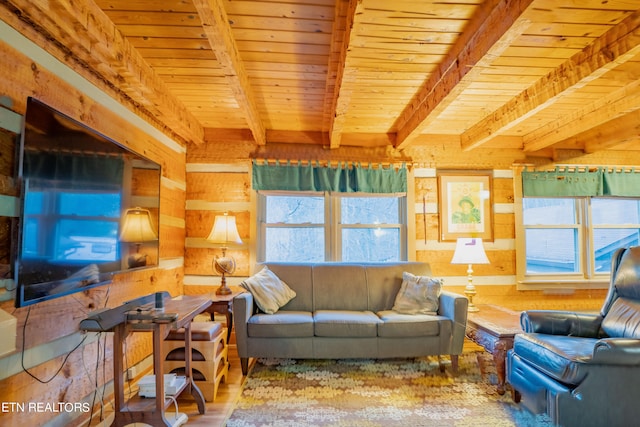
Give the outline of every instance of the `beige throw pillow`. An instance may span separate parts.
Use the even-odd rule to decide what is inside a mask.
[[[296,293],[283,281],[278,278],[276,274],[271,271],[265,265],[261,271],[248,278],[239,285],[252,294],[258,307],[265,313],[270,314],[274,314],[283,306],[296,296]]]
[[[423,276],[416,276],[408,272],[404,272],[402,285],[396,297],[393,311],[404,314],[436,314],[439,307],[439,298],[442,288],[442,280]]]

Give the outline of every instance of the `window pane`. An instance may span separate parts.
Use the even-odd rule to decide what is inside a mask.
[[[613,225],[618,224],[640,224],[640,200],[617,199],[595,198],[591,200],[592,214],[592,220],[595,225],[609,224]]]
[[[595,263],[595,273],[609,273],[611,270],[611,262],[612,256],[617,249],[622,247],[635,246],[639,245],[639,231],[637,228],[629,229],[602,229],[594,229]]]
[[[400,223],[397,197],[370,197],[366,198],[354,197],[345,197],[341,199],[341,224],[396,224]]]
[[[266,223],[302,224],[305,223],[320,224],[324,223],[324,197],[305,197],[283,196],[268,196],[266,199],[267,203],[266,214]]]
[[[526,229],[526,273],[574,273],[579,271],[579,265],[577,241],[577,230],[573,229]]]
[[[297,227],[288,228],[275,227],[266,229],[265,261],[307,262],[322,262],[325,260],[324,237],[324,228],[320,227],[301,228]]]
[[[342,260],[346,262],[391,262],[400,260],[400,231],[397,229],[344,229],[342,235]]]
[[[523,198],[523,220],[525,225],[551,225],[572,224],[576,224],[576,214],[575,203],[573,199],[553,198]]]

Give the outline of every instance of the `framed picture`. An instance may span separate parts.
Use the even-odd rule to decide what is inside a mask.
[[[438,174],[440,227],[440,241],[453,241],[461,237],[477,237],[487,241],[493,241],[493,231],[491,177],[490,172],[465,174],[450,172],[443,172]]]

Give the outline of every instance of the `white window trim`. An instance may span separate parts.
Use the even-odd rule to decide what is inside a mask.
[[[410,259],[409,254],[416,253],[410,249],[413,245],[410,244],[409,233],[416,227],[410,227],[412,215],[410,211],[409,192],[398,194],[345,193],[315,192],[280,191],[257,191],[257,205],[256,214],[258,235],[257,254],[257,262],[264,262],[266,255],[265,240],[267,225],[264,197],[273,196],[312,196],[325,198],[325,224],[317,225],[325,230],[325,262],[341,262],[336,254],[340,254],[342,230],[346,228],[371,228],[371,224],[351,224],[345,225],[341,224],[340,204],[333,201],[340,198],[355,197],[397,197],[401,198],[398,209],[399,218],[405,219],[405,223],[393,224],[381,224],[380,228],[400,229],[400,260],[413,260],[414,256]],[[315,224],[282,224],[283,227],[310,226]],[[327,224],[335,224],[335,228],[330,226],[327,232]],[[279,226],[273,224],[268,227],[273,228]]]
[[[581,249],[585,247],[585,239],[589,239],[586,243],[589,248],[593,248],[593,236],[590,229],[591,219],[591,208],[589,198],[580,202],[587,205],[583,208],[578,208],[578,244],[580,249],[579,260],[581,272],[576,274],[555,275],[551,274],[538,274],[532,275],[526,273],[526,258],[525,235],[526,229],[524,225],[523,208],[522,178],[521,176],[522,168],[517,168],[514,174],[514,208],[516,251],[516,290],[550,290],[557,293],[570,292],[575,289],[608,289],[610,273],[591,274],[592,269],[591,258]],[[545,226],[546,229],[554,226]]]

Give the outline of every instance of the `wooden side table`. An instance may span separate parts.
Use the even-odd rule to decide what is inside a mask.
[[[177,392],[176,396],[186,389],[195,399],[200,414],[204,414],[206,409],[203,395],[193,380],[191,362],[191,339],[190,326],[194,317],[205,310],[212,302],[206,297],[184,296],[172,298],[166,292],[164,300],[165,312],[154,311],[154,293],[126,303],[122,306],[92,315],[80,322],[80,329],[87,331],[104,332],[113,332],[114,393],[115,415],[112,425],[118,427],[138,423],[156,426],[173,426],[172,422],[165,417],[165,410],[173,399],[165,397],[163,380],[155,382],[155,400],[134,396],[125,402],[123,375],[124,369],[124,350],[126,337],[131,333],[144,332],[153,333],[153,361],[156,378],[162,378],[164,372],[163,365],[164,360],[163,345],[166,337],[171,329],[185,329],[185,385]],[[139,314],[139,320],[130,320],[131,312]],[[167,321],[169,312],[175,315]]]
[[[234,297],[244,292],[244,289],[240,289],[232,288],[232,293],[227,295],[217,295],[214,291],[206,295],[212,301],[211,305],[204,311],[210,313],[211,321],[214,321],[214,312],[225,316],[227,325],[227,342],[229,344],[233,325],[233,316],[232,303]]]
[[[502,307],[491,305],[478,305],[479,311],[477,312],[468,313],[466,335],[469,339],[483,347],[487,351],[492,354],[496,368],[498,380],[497,391],[502,396],[505,392],[505,383],[506,371],[505,367],[507,351],[512,348],[515,334],[523,332],[520,326],[520,312],[516,312]]]

